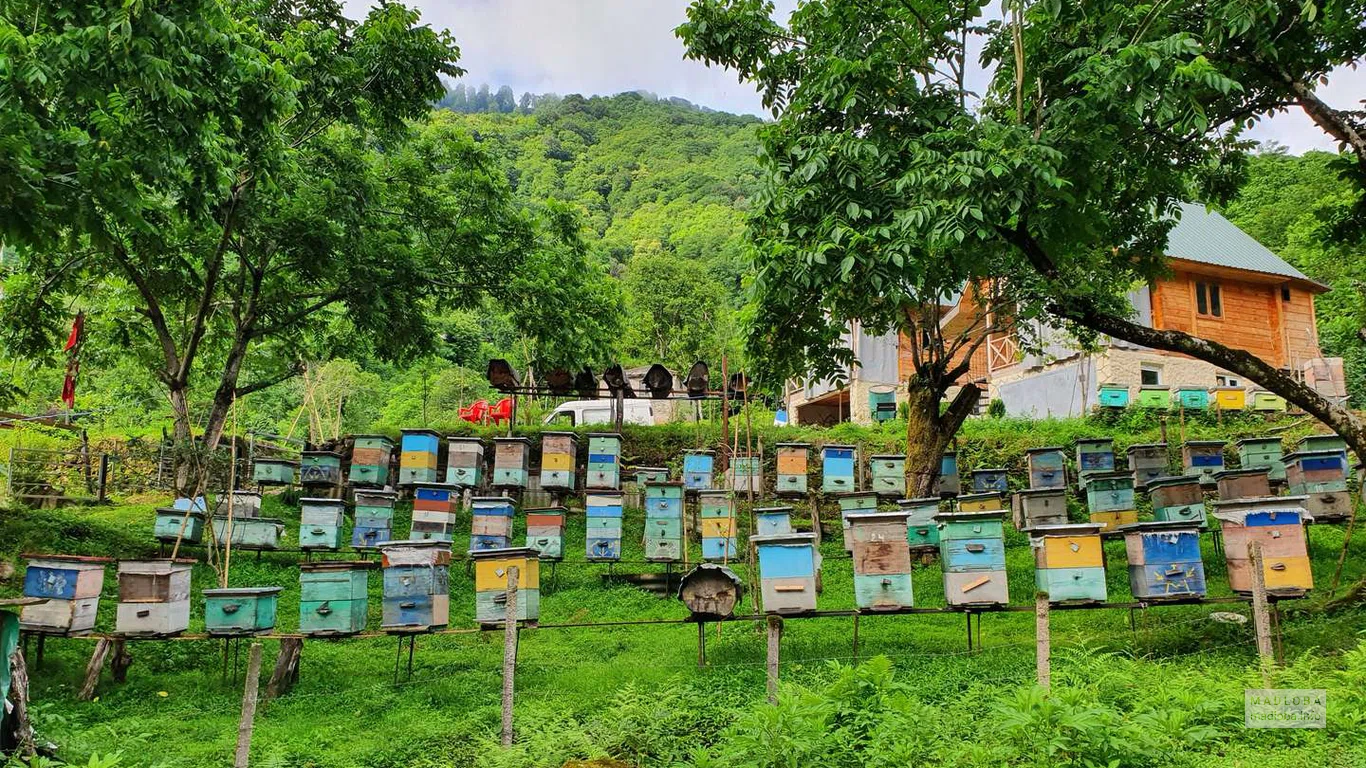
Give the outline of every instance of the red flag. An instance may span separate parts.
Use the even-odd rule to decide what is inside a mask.
[[[83,338],[84,314],[79,312],[75,318],[67,341],[63,351],[69,353],[69,357],[61,393],[61,400],[69,411],[74,409],[76,385],[79,372],[79,353]]]
[[[83,331],[84,317],[83,313],[78,313],[74,320],[69,336],[63,351],[69,352],[79,345],[83,336]]]

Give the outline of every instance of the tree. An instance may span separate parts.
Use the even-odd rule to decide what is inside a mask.
[[[629,358],[639,362],[662,362],[677,372],[684,370],[698,360],[718,361],[725,350],[724,334],[728,324],[728,305],[724,288],[711,277],[702,263],[684,258],[639,244],[623,278],[628,320],[624,351]]]
[[[771,20],[772,4],[760,0],[695,0],[679,33],[692,57],[728,66],[755,82],[778,120],[763,133],[770,189],[828,175],[833,181],[812,188],[802,206],[825,213],[832,224],[796,223],[785,259],[813,261],[830,250],[840,254],[845,275],[884,272],[894,279],[868,283],[871,302],[888,293],[888,283],[933,273],[994,277],[1001,299],[1020,319],[1047,315],[1088,342],[1100,334],[1209,361],[1280,394],[1334,428],[1366,459],[1366,427],[1353,414],[1245,351],[1179,332],[1155,330],[1130,320],[1125,291],[1166,271],[1164,244],[1179,201],[1223,202],[1235,191],[1246,159],[1240,127],[1282,105],[1328,63],[1344,63],[1362,55],[1355,32],[1363,15],[1359,3],[1342,3],[1330,9],[1267,2],[1249,18],[1241,3],[1162,5],[1024,3],[1013,5],[1005,23],[980,20],[984,3],[940,0],[818,0],[800,5],[785,27]],[[1278,49],[1282,90],[1275,100],[1270,78],[1253,79],[1237,51],[1269,17],[1299,45],[1316,45],[1313,55]],[[985,35],[984,65],[994,70],[985,94],[968,93],[964,40]],[[866,220],[861,197],[881,192],[894,211]],[[875,237],[876,247],[852,249],[847,242]],[[1258,37],[1263,52],[1280,43]]]
[[[515,94],[509,85],[502,85],[493,97],[493,102],[495,106],[495,111],[506,114],[513,112],[516,106]]]
[[[491,100],[489,84],[481,84],[477,90],[472,90],[469,99],[469,108],[471,112],[482,113],[490,111]]]

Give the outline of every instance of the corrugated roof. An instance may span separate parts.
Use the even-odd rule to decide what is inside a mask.
[[[1316,283],[1217,212],[1208,210],[1203,204],[1180,203],[1180,219],[1169,233],[1167,255],[1171,257],[1230,268],[1247,270]]]

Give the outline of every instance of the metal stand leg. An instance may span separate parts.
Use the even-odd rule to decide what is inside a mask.
[[[706,624],[703,622],[698,622],[698,655],[697,659],[698,667],[702,668],[706,666]]]
[[[44,664],[46,634],[41,634],[38,636],[35,663],[35,669],[41,670]]]
[[[981,620],[982,614],[977,614],[976,625],[977,629],[976,646],[977,650],[982,649],[981,630]]]
[[[407,674],[409,680],[412,676],[413,659],[415,649],[416,635],[411,635],[409,641],[409,649],[407,663]]]
[[[397,638],[398,643],[397,648],[397,652],[394,669],[394,674],[393,678],[396,686],[399,681],[399,672],[402,659],[404,640],[403,636],[399,635]]]
[[[854,662],[857,664],[859,660],[860,646],[859,637],[860,615],[856,612],[853,617],[853,629],[852,636],[853,654]]]
[[[968,652],[973,650],[973,638],[972,629],[971,612],[965,612],[967,647]]]

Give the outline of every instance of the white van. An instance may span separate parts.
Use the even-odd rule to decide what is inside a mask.
[[[593,424],[611,425],[615,423],[614,402],[610,399],[569,401],[561,404],[543,420],[543,424],[549,426],[572,427]],[[651,401],[645,400],[624,400],[622,404],[624,409],[622,423],[641,425],[655,425],[654,414]]]

